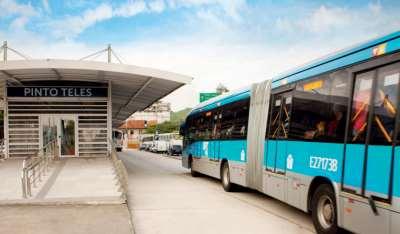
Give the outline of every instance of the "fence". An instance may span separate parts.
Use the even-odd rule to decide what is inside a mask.
[[[27,198],[32,196],[32,184],[35,188],[37,185],[37,183],[41,181],[43,176],[45,176],[49,169],[49,165],[51,161],[57,156],[58,150],[56,140],[51,141],[37,152],[34,156],[31,156],[23,160],[23,165],[21,178],[22,190],[22,194],[23,198]]]

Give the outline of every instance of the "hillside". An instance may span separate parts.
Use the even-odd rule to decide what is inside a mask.
[[[185,108],[185,109],[175,112],[171,112],[171,118],[170,122],[177,123],[182,123],[185,119],[188,114],[192,109],[193,108]]]

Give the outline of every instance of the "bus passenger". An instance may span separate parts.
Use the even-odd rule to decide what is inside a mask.
[[[324,136],[325,135],[326,123],[325,121],[319,121],[317,124],[315,129],[314,130],[306,131],[304,137],[304,139],[318,139]]]

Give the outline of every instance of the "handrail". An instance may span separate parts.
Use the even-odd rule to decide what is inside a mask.
[[[23,198],[27,198],[32,196],[32,183],[35,188],[38,181],[40,181],[45,174],[48,169],[50,161],[56,156],[57,148],[57,140],[52,140],[44,146],[37,151],[34,156],[30,156],[23,160],[23,165],[21,178],[22,188],[22,194]]]
[[[4,139],[1,139],[0,142],[0,159],[4,159],[5,157],[4,150],[5,146],[4,143]]]

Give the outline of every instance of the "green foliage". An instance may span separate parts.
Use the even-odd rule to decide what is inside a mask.
[[[184,122],[184,121],[186,117],[192,109],[190,108],[185,108],[185,109],[175,112],[171,112],[171,122],[177,123],[181,124],[180,123]]]
[[[191,110],[191,108],[186,108],[177,112],[171,112],[171,121],[169,121],[159,124],[156,126],[149,126],[146,130],[146,134],[155,134],[157,130],[159,134],[165,133],[178,132],[180,127],[181,123],[183,123],[186,117]]]

